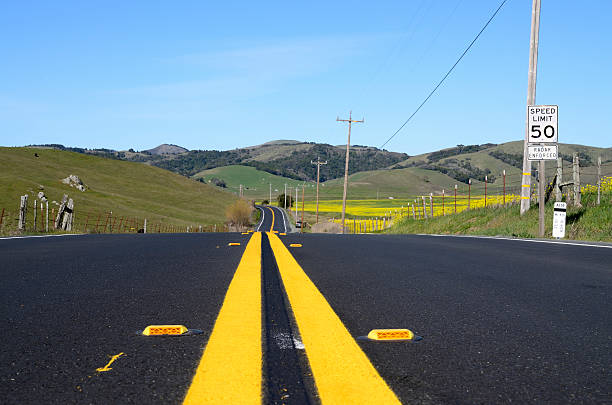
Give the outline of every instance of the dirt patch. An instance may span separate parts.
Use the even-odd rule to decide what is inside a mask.
[[[328,233],[339,234],[342,232],[342,228],[340,224],[335,223],[331,222],[322,222],[312,226],[311,231],[313,233]]]

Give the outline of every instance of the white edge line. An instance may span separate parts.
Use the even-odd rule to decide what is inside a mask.
[[[607,248],[612,249],[612,245],[600,245],[585,243],[578,243],[566,241],[543,240],[529,239],[516,238],[500,237],[484,236],[470,235],[452,235],[430,234],[416,234],[414,235],[423,236],[445,237],[462,238],[470,238],[483,239],[502,240],[517,241],[539,243],[543,243],[563,245],[580,246],[602,248]]]
[[[278,208],[280,209],[282,214],[283,220],[284,230],[285,228],[284,233],[288,232],[287,231],[287,227],[286,226],[287,222],[285,217],[286,215],[284,209],[282,209]]]
[[[265,217],[265,211],[262,206],[257,206],[257,209],[261,210],[262,214],[262,218],[258,226],[256,231],[259,232],[261,227],[263,224]]]
[[[21,239],[36,238],[46,238],[55,237],[76,236],[82,236],[85,234],[56,234],[54,235],[37,235],[25,236],[5,237],[0,237],[0,240]]]

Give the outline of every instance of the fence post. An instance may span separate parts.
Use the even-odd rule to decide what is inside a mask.
[[[443,188],[442,193],[442,211],[444,217],[445,215],[445,191]]]
[[[33,217],[33,231],[36,232],[37,228],[37,200],[34,200],[34,205],[33,212],[34,210]]]
[[[470,210],[471,208],[471,188],[472,180],[470,177],[468,180],[468,205],[467,209]],[[457,186],[455,184],[455,190]]]
[[[4,214],[5,213],[5,209],[3,207],[2,210],[0,217],[0,231],[2,226]]]
[[[21,196],[21,199],[19,213],[19,218],[18,229],[22,231],[25,231],[26,226],[26,222],[27,206],[28,195],[27,194],[23,196]]]
[[[55,229],[59,229],[57,228],[63,229],[62,227],[63,219],[65,212],[68,196],[67,194],[64,194],[59,208],[58,207],[58,212],[56,217],[55,220]]]
[[[601,183],[601,156],[599,156],[597,162],[597,205],[600,205],[600,201]]]
[[[48,199],[45,203],[46,208],[45,209],[46,218],[45,225],[45,232],[49,232],[49,204]]]
[[[504,208],[506,205],[506,172],[504,168],[503,173],[503,202]]]
[[[579,158],[577,153],[573,153],[573,169],[574,191],[574,205],[580,207],[581,205],[581,196],[580,183],[579,162]]]
[[[429,200],[430,198],[430,217],[432,218],[434,217],[433,204],[433,193],[430,193]]]
[[[145,233],[146,235],[147,231],[147,219],[145,218],[144,220],[143,233]]]
[[[485,182],[484,180],[485,186],[485,194],[484,205],[486,209],[487,203],[487,182],[488,178],[486,174],[485,176]]]
[[[557,161],[556,177],[555,188],[555,201],[558,202],[562,201],[562,197],[561,184],[563,180],[563,165],[562,158],[558,156]]]
[[[427,219],[426,205],[425,201],[425,197],[423,196],[421,196],[422,200],[423,216],[424,219]]]

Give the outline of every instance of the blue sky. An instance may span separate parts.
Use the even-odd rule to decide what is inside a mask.
[[[352,144],[379,146],[404,122],[455,61],[499,4],[498,0],[397,1],[263,2],[142,1],[118,2],[26,1],[5,3],[0,14],[0,145],[9,146],[57,142],[68,146],[147,149],[167,142],[193,149],[231,149],[283,138],[343,145],[346,141],[346,126],[335,121],[336,117],[347,118],[349,110],[366,123],[353,126]],[[459,144],[496,143],[524,139],[531,0],[509,0],[493,22],[432,99],[385,148],[413,155]],[[604,0],[586,2],[542,0],[542,10],[537,95],[537,104],[559,104],[559,142],[612,147],[609,98],[612,93],[612,27],[608,20],[612,12],[612,2]]]

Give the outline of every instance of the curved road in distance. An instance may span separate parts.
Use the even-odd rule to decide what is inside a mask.
[[[257,204],[256,208],[262,212],[262,217],[259,223],[255,226],[254,231],[267,232],[275,231],[279,233],[287,233],[290,228],[288,223],[289,219],[286,214],[281,208],[268,205],[262,206]]]
[[[375,328],[408,328],[424,338],[419,342],[389,342],[355,341],[402,403],[431,404],[481,403],[609,403],[612,393],[612,250],[608,244],[600,247],[528,241],[407,235],[335,235],[291,234],[279,238],[355,339]],[[0,239],[0,255],[4,258],[0,275],[0,340],[0,397],[5,404],[42,403],[160,403],[181,404],[194,376],[237,268],[253,234],[188,234],[90,235],[43,238]],[[181,324],[204,331],[195,336],[147,338],[137,333],[149,324]],[[290,331],[270,336],[267,345],[277,343],[281,350],[295,350],[303,368],[304,344]],[[274,207],[259,207],[265,211],[260,230],[285,232],[281,211]],[[276,253],[270,250],[273,234],[262,240],[264,275],[274,281]],[[270,303],[267,298],[283,293],[279,284],[265,287],[265,303],[281,313],[284,305],[291,323],[291,304],[282,298]],[[293,403],[313,403],[317,388],[306,374],[293,382],[306,393]],[[282,364],[264,357],[264,362],[282,368]],[[264,321],[262,333],[274,328]],[[325,343],[333,352],[335,341]]]

